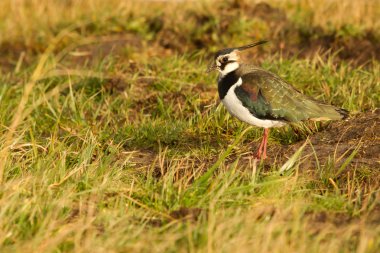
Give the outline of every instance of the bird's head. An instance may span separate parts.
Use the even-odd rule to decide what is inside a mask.
[[[207,72],[211,72],[212,70],[217,69],[221,74],[223,76],[237,69],[240,65],[240,61],[239,52],[256,46],[259,45],[266,43],[268,41],[261,41],[240,47],[223,49],[219,51],[215,54],[214,60],[209,66],[207,70]]]

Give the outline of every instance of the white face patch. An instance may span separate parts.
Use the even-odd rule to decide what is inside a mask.
[[[224,76],[233,71],[239,68],[239,63],[237,62],[233,62],[229,63],[225,66],[223,70],[218,69],[220,72],[222,76]]]
[[[221,74],[223,76],[239,68],[239,61],[238,63],[239,57],[236,51],[234,51],[229,54],[227,54],[219,56],[216,60],[216,65],[218,70]],[[225,62],[227,61],[230,63],[225,64],[224,68],[222,70],[221,68],[224,62]]]

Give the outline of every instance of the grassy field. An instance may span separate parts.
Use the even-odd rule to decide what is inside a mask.
[[[259,2],[241,1],[95,1],[2,0],[0,7],[0,252],[380,252],[380,246],[380,38],[380,1],[296,0]],[[260,141],[262,129],[249,126],[231,117],[219,102],[216,87],[216,72],[208,75],[204,72],[215,50],[268,38],[272,43],[246,52],[246,60],[278,74],[303,92],[317,99],[343,107],[351,112],[350,118],[340,122],[315,123],[311,122],[275,129],[271,132],[268,146],[270,158],[262,163],[251,158]]]

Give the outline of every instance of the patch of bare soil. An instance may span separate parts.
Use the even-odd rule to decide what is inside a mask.
[[[255,5],[251,3],[243,1],[232,1],[228,4],[222,4],[214,7],[218,9],[218,16],[223,17],[220,22],[213,26],[207,25],[212,23],[213,17],[198,13],[192,12],[186,13],[187,19],[201,27],[208,27],[201,35],[196,34],[189,37],[189,34],[169,26],[163,25],[161,30],[158,31],[155,40],[156,44],[160,47],[177,52],[183,53],[189,50],[203,49],[207,48],[216,43],[215,38],[215,33],[219,37],[227,36],[232,28],[231,26],[236,25],[235,20],[243,15],[250,19],[258,19],[265,23],[269,31],[269,35],[266,39],[270,40],[273,45],[271,52],[259,49],[246,53],[253,55],[256,60],[266,57],[268,53],[272,54],[281,52],[282,56],[295,56],[301,58],[305,58],[309,57],[317,52],[323,53],[328,52],[337,52],[336,60],[348,60],[357,65],[370,63],[372,59],[380,60],[380,42],[376,31],[368,30],[357,36],[346,35],[340,30],[327,31],[319,26],[305,28],[298,25],[289,20],[285,12],[268,4],[263,2]],[[263,36],[258,32],[252,31],[252,37]],[[166,20],[162,19],[161,22],[165,24]]]
[[[354,217],[346,213],[338,213],[322,211],[323,212],[312,212],[306,213],[306,218],[308,222],[308,226],[310,230],[315,234],[317,234],[325,230],[327,226],[331,229],[337,228],[341,228],[354,227],[354,232],[359,234],[360,232],[359,230],[360,228],[356,226],[359,222],[369,227],[378,227],[378,222],[372,222],[369,217],[375,213],[371,211],[368,215],[364,215],[360,217]]]
[[[65,56],[64,62],[80,66],[86,65],[84,64],[89,63],[94,63],[99,62],[108,56],[111,56],[119,58],[128,54],[128,50],[132,48],[136,50],[142,50],[143,42],[139,35],[128,33],[121,34],[104,36],[86,38],[82,44],[77,45],[73,45],[70,51]]]
[[[125,33],[100,36],[91,36],[84,38],[78,42],[71,42],[65,41],[57,45],[56,50],[56,55],[63,56],[63,60],[62,63],[72,68],[76,66],[81,67],[88,65],[94,65],[102,61],[106,57],[110,56],[118,58],[124,57],[127,61],[131,49],[134,51],[141,51],[144,43],[140,36],[126,31]],[[42,45],[27,45],[23,42],[16,42],[12,43],[8,42],[4,42],[0,44],[0,70],[10,71],[14,70],[19,61],[25,66],[30,65],[35,60],[37,55],[40,54],[46,50],[46,46]],[[132,68],[130,72],[134,72]]]
[[[356,64],[365,64],[374,59],[380,60],[380,42],[374,31],[370,30],[365,31],[361,36],[344,36],[340,30],[328,31],[319,26],[313,27],[306,29],[299,27],[290,21],[284,11],[273,7],[266,3],[259,3],[251,7],[247,6],[244,8],[249,16],[258,18],[266,22],[271,29],[270,40],[277,45],[272,53],[278,52],[279,49],[283,55],[302,57],[309,57],[317,52],[337,52],[337,56],[338,60],[349,60]]]
[[[248,19],[260,19],[266,27],[269,32],[267,39],[271,41],[272,51],[261,49],[253,50],[247,53],[253,55],[258,62],[269,54],[280,53],[284,56],[294,56],[302,58],[309,57],[317,52],[336,52],[336,60],[347,60],[359,65],[369,63],[374,59],[380,60],[380,39],[378,31],[367,30],[358,35],[351,35],[348,27],[330,31],[318,26],[312,27],[301,27],[290,20],[284,10],[275,8],[264,2],[253,4],[248,1],[230,1],[216,5],[217,17],[222,17],[219,22],[215,24],[215,16],[193,11],[183,11],[183,23],[175,23],[163,16],[146,17],[149,33],[153,34],[152,38],[148,41],[135,32],[126,30],[117,34],[88,38],[89,44],[76,47],[66,56],[66,62],[81,65],[101,59],[108,55],[119,56],[130,50],[140,52],[144,52],[157,57],[191,52],[201,49],[206,49],[221,42],[218,38],[233,36],[230,31],[234,30],[232,26],[236,25],[236,19],[243,15]],[[15,68],[22,52],[26,55],[22,61],[28,65],[37,55],[45,50],[46,45],[39,43],[27,45],[22,41],[13,41],[0,43],[0,53],[2,57],[0,61],[0,68],[9,71]],[[191,31],[184,31],[183,26],[187,24],[195,24],[203,32]],[[256,37],[264,36],[261,32],[253,29],[249,36]],[[67,47],[69,45],[60,45],[57,52]]]
[[[189,208],[181,207],[180,209],[172,211],[169,215],[175,219],[182,219],[186,220],[197,221],[200,217],[202,213],[203,210],[199,208]]]
[[[310,136],[310,141],[312,145],[307,145],[302,154],[313,154],[302,163],[302,167],[308,168],[316,166],[316,156],[320,165],[324,165],[332,161],[335,167],[340,167],[350,156],[354,152],[358,151],[346,168],[360,167],[380,168],[380,108],[372,112],[362,113],[343,121],[335,121],[322,131]],[[293,145],[287,146],[274,145],[269,147],[269,154],[278,154],[273,156],[278,161],[284,162],[297,150],[303,145],[304,141],[302,141]]]
[[[23,43],[18,43],[2,42],[4,43],[0,43],[0,71],[4,70],[4,71],[8,72],[9,71],[13,71],[16,67],[18,62],[28,65],[32,62],[32,57],[31,56],[32,54]]]

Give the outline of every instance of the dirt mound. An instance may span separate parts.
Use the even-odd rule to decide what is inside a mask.
[[[308,168],[317,166],[317,158],[319,164],[323,166],[330,165],[336,167],[341,167],[350,156],[355,152],[351,162],[347,166],[347,168],[358,167],[380,168],[380,139],[379,135],[380,129],[380,108],[372,112],[362,113],[354,116],[344,121],[334,121],[326,128],[310,137],[311,145],[307,145],[302,153],[305,155],[311,155],[301,165]],[[284,162],[297,150],[303,145],[304,141],[301,141],[293,145],[287,146],[275,145],[269,148],[269,154],[275,154],[277,151],[277,156],[272,156],[279,161]]]

